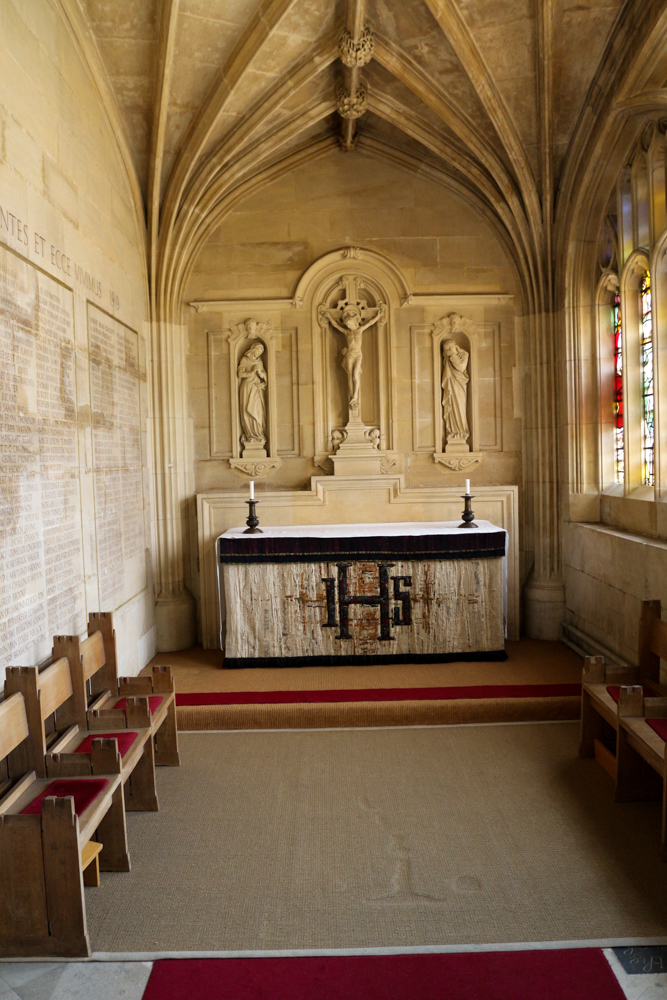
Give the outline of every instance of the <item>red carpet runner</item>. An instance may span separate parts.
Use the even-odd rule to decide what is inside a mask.
[[[493,685],[423,688],[402,688],[284,691],[176,693],[176,706],[325,703],[401,701],[559,697],[581,696],[581,683],[567,684]]]
[[[624,994],[600,949],[572,949],[568,950],[402,955],[180,960],[156,961],[142,1000],[625,1000]]]

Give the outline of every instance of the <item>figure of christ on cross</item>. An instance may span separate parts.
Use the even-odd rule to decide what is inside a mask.
[[[360,299],[354,301],[346,280],[347,298],[340,300],[335,308],[327,308],[322,304],[319,309],[320,322],[324,325],[329,323],[346,336],[346,346],[342,352],[342,366],[348,377],[348,399],[350,410],[350,418],[359,416],[360,408],[360,386],[362,367],[362,337],[364,331],[375,324],[385,322],[386,307],[383,302],[377,307],[370,307]]]

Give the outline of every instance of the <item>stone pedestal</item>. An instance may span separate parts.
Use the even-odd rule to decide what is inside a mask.
[[[332,459],[334,467],[334,476],[359,476],[380,475],[382,471],[381,464],[385,454],[379,451],[373,438],[379,439],[379,433],[376,428],[366,426],[357,415],[353,415],[351,406],[351,417],[343,431],[344,437]]]
[[[448,439],[445,448],[445,454],[450,455],[465,455],[470,453],[470,448],[466,439]]]
[[[265,447],[257,443],[258,444],[249,444],[244,447],[242,455],[243,460],[248,461],[255,461],[267,458],[267,453]]]

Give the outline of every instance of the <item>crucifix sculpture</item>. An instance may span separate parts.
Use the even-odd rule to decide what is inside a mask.
[[[342,350],[341,363],[347,374],[348,386],[349,420],[360,420],[360,386],[362,367],[362,340],[363,332],[373,325],[386,322],[386,306],[382,302],[375,308],[359,297],[360,281],[355,275],[347,275],[342,277],[340,288],[346,294],[332,307],[328,307],[324,304],[319,305],[318,314],[319,321],[322,326],[331,325],[346,337],[346,347]]]

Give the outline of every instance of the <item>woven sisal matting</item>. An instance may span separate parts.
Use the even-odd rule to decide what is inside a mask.
[[[431,687],[481,685],[562,684],[581,682],[582,660],[560,642],[547,642],[523,638],[517,642],[507,642],[508,661],[500,663],[479,662],[463,663],[234,670],[224,669],[222,652],[198,647],[175,653],[161,653],[151,662],[171,664],[178,693],[229,691],[277,691]],[[224,706],[178,707],[178,722],[180,730],[283,728],[300,728],[369,726],[575,719],[580,714],[580,699],[576,697],[489,699],[482,700],[379,703]]]
[[[667,924],[667,867],[658,860],[660,805],[656,802],[615,805],[608,777],[594,761],[577,758],[577,724],[536,725],[319,732],[183,734],[180,739],[182,767],[158,769],[159,813],[127,813],[132,872],[103,874],[101,888],[85,890],[93,950],[126,951],[339,948],[647,937],[664,935]]]

